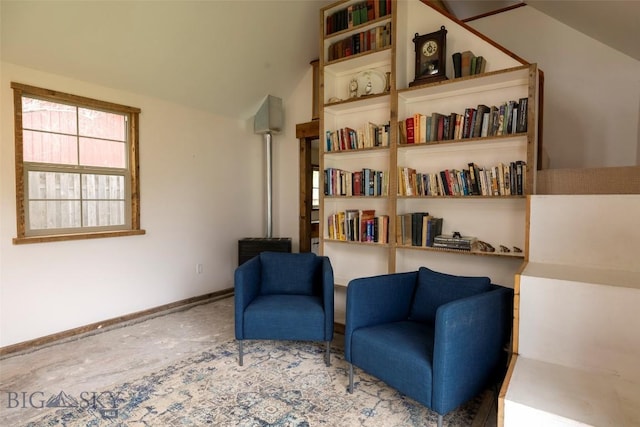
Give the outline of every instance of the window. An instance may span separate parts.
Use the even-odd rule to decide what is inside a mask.
[[[315,209],[319,208],[319,203],[320,191],[319,187],[320,183],[320,178],[319,167],[314,165],[312,173],[312,208]]]
[[[14,92],[16,160],[17,236],[13,243],[22,243],[137,234],[144,234],[140,227],[138,164],[138,127],[139,109],[15,83],[11,83]]]

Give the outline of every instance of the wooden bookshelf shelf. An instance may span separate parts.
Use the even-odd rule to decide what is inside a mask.
[[[537,161],[538,109],[541,80],[537,65],[525,63],[515,55],[488,43],[464,24],[442,13],[436,8],[419,0],[391,1],[391,14],[327,35],[326,30],[327,18],[338,11],[360,3],[356,0],[342,0],[321,9],[320,108],[321,170],[357,171],[367,168],[388,173],[388,196],[320,196],[320,251],[333,261],[336,279],[344,284],[356,277],[412,270],[425,266],[453,274],[490,276],[494,283],[513,286],[514,276],[526,254],[526,217],[527,195],[533,194]],[[420,116],[464,114],[466,108],[501,106],[511,101],[514,106],[526,98],[527,107],[521,132],[505,134],[486,131],[484,136],[453,138],[454,132],[429,143],[407,144],[399,127],[407,117]],[[484,171],[513,163],[525,166],[519,187],[523,194],[505,195],[455,195],[405,196],[398,190],[403,182],[402,169],[406,168],[422,175],[437,174],[444,170],[463,171],[472,163]],[[490,244],[497,252],[471,251],[404,245],[407,241],[399,229],[406,221],[406,214],[427,211],[431,217],[442,218],[442,235],[458,231]],[[409,87],[414,78],[415,51],[412,41],[416,33],[425,34],[438,30],[443,24],[447,30],[447,80]],[[329,238],[328,218],[348,210],[354,218],[366,211],[388,217],[388,244],[352,242]],[[369,123],[388,124],[389,146],[326,152],[327,134],[340,129],[359,129]],[[388,24],[391,29],[391,45],[329,61],[330,45],[366,30]],[[468,49],[485,58],[485,73],[454,78],[450,60],[454,52]],[[367,71],[387,77],[389,91],[354,98],[350,82]],[[508,247],[512,252],[500,252],[500,245]],[[473,193],[468,186],[462,185],[463,192]],[[513,247],[521,248],[524,252],[513,252]],[[459,179],[467,179],[464,172]]]

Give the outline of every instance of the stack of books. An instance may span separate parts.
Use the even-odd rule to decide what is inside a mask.
[[[434,239],[433,247],[447,249],[471,251],[477,241],[477,237],[460,236],[460,237],[452,235],[437,235]]]

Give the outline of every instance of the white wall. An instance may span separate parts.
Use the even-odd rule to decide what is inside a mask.
[[[289,99],[283,100],[283,106],[285,118],[285,133],[273,135],[273,178],[274,182],[273,197],[273,237],[292,237],[292,249],[296,253],[299,249],[299,141],[296,137],[296,124],[310,122],[312,115],[312,90],[313,78],[311,64],[301,81],[296,84],[293,94]],[[300,60],[309,63],[314,57],[300,58]]]
[[[0,66],[0,267],[0,347],[233,286],[233,272],[237,262],[237,240],[242,237],[263,235],[263,158],[261,136],[253,134],[253,124],[228,119],[163,101],[116,90],[3,62]],[[141,108],[140,133],[141,224],[148,234],[139,236],[19,245],[11,244],[16,234],[14,147],[14,135],[11,81],[28,84]],[[280,206],[297,205],[296,196],[280,192]],[[204,265],[204,272],[199,276],[194,268],[198,262]],[[286,134],[278,138],[285,150],[287,138]],[[288,176],[293,164],[280,173]],[[278,176],[275,185],[285,178]],[[291,234],[286,225],[284,232]]]
[[[640,62],[613,49],[589,37],[530,7],[525,6],[470,22],[471,26],[526,60],[537,63],[545,73],[544,106],[544,136],[543,144],[550,158],[550,168],[578,168],[640,165]]]

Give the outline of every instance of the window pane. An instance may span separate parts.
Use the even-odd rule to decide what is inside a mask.
[[[74,106],[36,99],[26,97],[22,97],[22,116],[23,128],[63,133],[77,134],[77,124],[76,109]]]
[[[35,230],[40,229],[69,228],[81,227],[80,201],[29,201],[29,222],[31,229]]]
[[[117,168],[125,168],[126,146],[124,143],[105,140],[84,138],[80,138],[80,164],[87,166],[97,166]]]
[[[125,200],[125,181],[123,176],[115,175],[82,174],[82,197],[86,200]]]
[[[72,173],[42,172],[44,171],[29,171],[27,184],[28,188],[28,196],[29,200],[56,199],[80,200],[80,175]]]
[[[125,116],[121,114],[116,114],[83,108],[79,108],[78,112],[79,120],[79,134],[83,136],[116,140],[119,141],[125,141],[126,130]]]
[[[317,207],[315,206],[319,206],[319,181],[320,179],[319,170],[313,170],[312,175],[312,206]]]
[[[78,160],[77,155],[77,138],[73,136],[24,130],[23,135],[23,151],[24,161],[49,163],[58,164],[71,164],[76,165]]]
[[[124,225],[125,221],[124,210],[125,206],[124,201],[83,201],[83,224],[88,227],[99,226]]]

